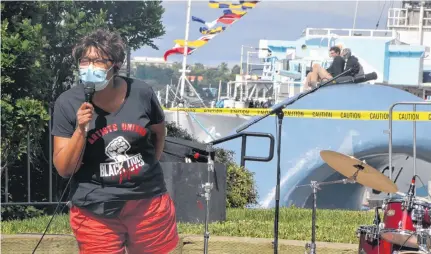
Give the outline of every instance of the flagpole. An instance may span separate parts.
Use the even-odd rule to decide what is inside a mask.
[[[187,3],[186,25],[185,32],[184,52],[183,57],[182,68],[182,72],[180,88],[180,97],[182,101],[184,95],[184,91],[186,75],[186,68],[188,51],[188,47],[189,29],[190,24],[191,8],[191,0],[188,0]]]

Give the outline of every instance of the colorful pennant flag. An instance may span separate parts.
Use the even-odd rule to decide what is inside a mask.
[[[212,35],[217,34],[222,32],[227,28],[225,27],[221,27],[221,26],[216,28],[210,29],[203,27],[202,27],[199,29],[202,34],[207,35]]]
[[[188,41],[187,46],[193,48],[198,48],[203,46],[209,41],[207,40],[198,40],[200,39],[193,41]],[[183,47],[185,47],[185,40],[175,40],[174,42],[180,46]]]
[[[239,20],[242,16],[234,14],[226,14],[222,16],[217,20],[221,23],[228,25],[230,25]]]
[[[214,38],[217,34],[211,34],[209,35],[205,35],[199,38],[198,40],[208,41]]]
[[[199,17],[192,16],[192,21],[198,22],[203,24],[207,26],[208,29],[209,27],[209,29],[213,27],[218,23],[218,19],[215,20],[211,22],[207,22],[202,19],[198,18]]]
[[[241,5],[242,3],[243,9],[250,9],[254,8],[259,1],[239,1]]]
[[[237,15],[242,16],[246,14],[248,12],[246,11],[242,11],[227,9],[228,10],[223,10],[223,13],[226,15]]]
[[[212,8],[223,8],[236,9],[240,9],[244,6],[241,4],[233,4],[228,2],[224,2],[210,1],[209,3],[209,7]]]
[[[173,54],[184,54],[184,48],[186,47],[182,47],[177,44],[172,49],[168,50],[164,53],[164,60],[167,61],[168,56],[172,55]],[[192,53],[195,49],[193,48],[188,47],[187,49],[187,53],[188,55]]]
[[[212,22],[208,22],[198,17],[194,16],[191,17],[192,21],[200,23],[206,26],[198,29],[203,36],[202,36],[196,40],[187,42],[187,53],[188,55],[192,54],[195,50],[205,45],[212,39],[216,36],[220,34],[224,31],[231,25],[242,18],[243,16],[247,14],[247,10],[254,8],[259,1],[239,1],[239,4],[227,2],[209,1],[209,8],[225,9],[222,16]],[[175,41],[175,46],[171,49],[166,51],[164,55],[165,62],[169,56],[173,54],[184,54],[185,47],[186,41],[181,39]],[[219,23],[224,24],[228,26],[221,26],[215,27]]]
[[[255,5],[260,1],[238,1],[240,2],[239,4],[235,4],[228,2],[210,1],[209,2],[209,7],[212,8],[218,8],[237,9],[251,9],[255,7]]]

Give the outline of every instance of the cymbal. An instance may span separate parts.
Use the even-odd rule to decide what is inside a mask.
[[[326,150],[322,150],[320,154],[323,160],[331,167],[335,170],[348,178],[350,178],[363,185],[374,189],[380,191],[388,193],[394,193],[398,191],[397,187],[390,179],[380,172],[367,164],[351,156],[346,155],[332,151]],[[352,178],[356,172],[358,172],[355,180]]]

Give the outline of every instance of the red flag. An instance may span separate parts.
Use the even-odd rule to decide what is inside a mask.
[[[167,61],[168,56],[172,55],[173,54],[184,54],[184,47],[175,47],[171,49],[166,51],[164,55],[164,60]],[[187,50],[187,54],[189,54],[195,49],[193,48],[189,48],[188,46]]]

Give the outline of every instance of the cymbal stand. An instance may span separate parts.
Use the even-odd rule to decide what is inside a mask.
[[[316,221],[317,199],[317,189],[321,190],[320,186],[324,185],[341,184],[354,183],[356,182],[352,179],[346,178],[347,179],[338,180],[334,181],[324,182],[311,181],[310,184],[296,186],[296,188],[308,186],[312,188],[313,192],[313,197],[312,218],[312,230],[311,243],[307,243],[305,247],[305,253],[314,254],[316,254],[316,242],[315,244],[316,236]]]
[[[418,242],[418,247],[419,251],[421,251],[427,254],[431,253],[430,250],[430,245],[429,240],[430,242],[430,237],[429,230],[427,229],[420,229],[416,231]]]

